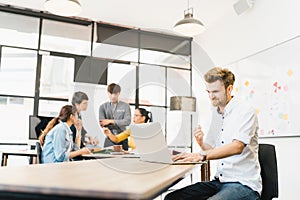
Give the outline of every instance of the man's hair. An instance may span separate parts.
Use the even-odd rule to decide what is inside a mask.
[[[109,85],[108,84],[107,91],[111,94],[116,94],[121,92],[121,88],[118,84],[112,83]]]
[[[79,91],[77,93],[76,91],[73,95],[72,100],[72,105],[79,104],[84,100],[88,100],[88,97],[86,93]]]
[[[235,81],[235,77],[233,73],[226,68],[215,67],[215,68],[210,69],[204,76],[205,81],[208,83],[212,83],[218,80],[220,80],[224,85],[226,90],[229,85],[233,85]]]

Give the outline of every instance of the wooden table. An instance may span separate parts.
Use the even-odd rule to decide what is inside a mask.
[[[2,161],[1,166],[6,166],[7,164],[7,160],[9,155],[22,156],[29,156],[31,158],[32,162],[31,164],[36,164],[37,162],[37,154],[36,150],[1,150],[0,152],[2,152]]]
[[[143,162],[136,158],[108,158],[106,159],[81,161],[50,164],[33,165],[17,167],[10,167],[0,168],[0,199],[14,199],[18,198],[23,199],[106,199],[150,199],[162,193],[169,187],[182,178],[194,168],[194,165],[171,165]]]
[[[137,154],[108,154],[96,153],[93,153],[89,154],[85,154],[81,155],[82,158],[87,159],[94,159],[111,158],[137,158],[141,157]]]
[[[118,155],[106,154],[96,153],[93,153],[89,154],[84,154],[80,156],[84,159],[96,159],[113,158],[137,158],[141,157],[137,154],[126,154]],[[210,161],[208,161],[203,164],[201,164],[201,181],[210,181]]]

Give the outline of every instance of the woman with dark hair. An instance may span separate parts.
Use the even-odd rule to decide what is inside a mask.
[[[104,128],[104,134],[112,141],[116,143],[118,143],[130,137],[128,144],[128,145],[131,149],[135,149],[136,147],[136,146],[132,136],[131,138],[131,133],[130,129],[128,129],[124,131],[117,135],[112,134],[110,130],[108,128]],[[133,121],[136,124],[140,124],[144,123],[151,122],[153,121],[152,117],[152,113],[143,108],[137,108],[135,111]]]
[[[77,120],[78,116],[76,108],[70,105],[66,105],[61,108],[60,112],[58,117],[51,120],[39,138],[40,141],[43,146],[42,151],[42,157],[43,163],[49,163],[69,161],[71,159],[75,157],[83,154],[87,154],[91,153],[89,149],[85,148],[79,149],[77,145],[73,142],[72,137],[72,132],[70,126]]]

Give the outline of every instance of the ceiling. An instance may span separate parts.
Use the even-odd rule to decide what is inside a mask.
[[[87,18],[93,20],[139,28],[165,32],[171,31],[174,24],[178,21],[183,18],[184,11],[188,6],[188,0],[107,0],[79,0],[82,6],[83,10],[79,15],[79,17]],[[229,13],[234,13],[232,5],[238,0],[190,0],[189,3],[190,7],[193,7],[194,13],[194,17],[203,22],[207,29],[212,26],[225,15]],[[44,11],[43,4],[45,0],[0,0],[0,4],[9,4],[9,5]]]

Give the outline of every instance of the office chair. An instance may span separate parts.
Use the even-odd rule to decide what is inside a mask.
[[[261,168],[262,185],[262,189],[261,200],[270,200],[276,197],[278,197],[278,179],[277,162],[275,148],[275,146],[270,144],[259,144],[259,149],[258,153],[259,157],[259,161]]]
[[[36,142],[37,157],[37,163],[39,164],[43,163],[42,160],[42,150],[40,142],[38,142],[40,141]]]

